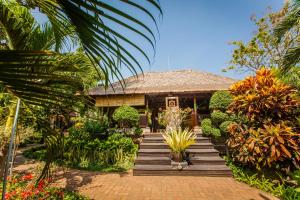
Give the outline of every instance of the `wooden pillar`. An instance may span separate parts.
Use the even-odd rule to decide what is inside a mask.
[[[194,111],[195,117],[194,115],[195,119],[195,126],[198,126],[198,122],[197,113],[197,99],[195,95],[194,98]]]

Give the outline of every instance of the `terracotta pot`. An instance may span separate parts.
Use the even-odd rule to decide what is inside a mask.
[[[182,153],[172,152],[171,153],[171,159],[176,162],[182,162],[184,157],[183,158],[183,154]]]

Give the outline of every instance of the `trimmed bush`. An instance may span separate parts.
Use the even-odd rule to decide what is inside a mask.
[[[212,128],[210,131],[212,136],[216,138],[220,137],[221,135],[221,131],[220,130],[216,128]]]
[[[211,115],[211,119],[213,124],[217,127],[223,122],[228,120],[229,118],[228,114],[222,112],[217,110],[217,111],[212,112]]]
[[[226,135],[227,133],[228,135],[228,126],[233,123],[235,122],[229,121],[225,121],[221,123],[219,127],[221,131],[221,133]]]
[[[212,127],[212,123],[210,119],[207,118],[207,119],[202,120],[201,125],[203,135],[207,136],[220,137],[221,135],[221,133],[219,129]]]
[[[208,136],[210,135],[210,130],[212,127],[212,123],[210,119],[208,118],[204,119],[203,119],[201,123],[201,126],[203,135]]]
[[[204,118],[201,122],[201,126],[211,126],[212,124],[211,119],[207,118],[205,120]]]
[[[208,125],[204,125],[203,127],[202,125],[202,131],[204,136],[212,136],[217,138],[221,136],[221,133],[219,129],[213,127]]]
[[[131,127],[136,126],[139,120],[139,115],[138,111],[134,108],[126,105],[123,105],[115,110],[113,114],[113,119],[120,124],[118,125],[123,128],[127,127]]]
[[[216,91],[212,96],[210,100],[209,107],[209,109],[213,110],[217,110],[226,111],[229,105],[231,104],[232,100],[232,95],[227,91]]]

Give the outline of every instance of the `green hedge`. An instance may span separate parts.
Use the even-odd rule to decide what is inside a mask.
[[[230,93],[231,92],[225,91],[216,91],[212,96],[210,100],[209,107],[212,110],[217,110],[226,111],[228,107],[232,101],[232,97]]]
[[[119,123],[120,127],[124,128],[125,127],[132,127],[136,126],[139,120],[139,115],[138,111],[134,108],[126,105],[123,105],[115,110],[113,114],[113,119],[117,122]]]
[[[211,119],[214,126],[219,127],[219,125],[223,122],[228,120],[229,118],[228,114],[224,113],[220,111],[216,110],[217,111],[213,111],[211,114]]]
[[[211,136],[216,137],[216,138],[221,136],[221,133],[219,129],[212,127],[212,123],[210,119],[204,119],[201,123],[202,132],[204,136]]]

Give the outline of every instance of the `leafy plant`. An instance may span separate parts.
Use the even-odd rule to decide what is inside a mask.
[[[213,127],[211,119],[205,118],[207,119],[202,120],[201,124],[202,132],[204,136],[211,136],[217,138],[221,136],[221,133],[219,129]]]
[[[246,79],[237,83],[231,87],[231,92],[234,96],[234,100],[230,106],[229,111],[235,114],[243,114],[247,119],[246,124],[232,124],[228,130],[229,132],[228,146],[232,155],[234,160],[241,163],[254,166],[258,169],[265,168],[275,168],[288,170],[291,168],[299,166],[300,162],[300,136],[297,132],[296,122],[297,110],[299,104],[299,100],[294,90],[289,86],[283,83],[275,77],[271,71],[263,68],[257,71],[256,76],[246,78]]]
[[[283,183],[278,183],[274,182],[271,178],[266,178],[266,176],[257,174],[256,172],[248,168],[236,165],[236,164],[226,157],[226,162],[229,167],[231,170],[235,179],[241,182],[243,182],[250,185],[250,186],[255,187],[264,191],[272,194],[275,196],[279,197],[284,200],[300,200],[300,193],[295,190],[295,188],[288,186]]]
[[[223,122],[228,120],[229,118],[228,114],[222,112],[217,110],[216,110],[212,112],[211,115],[211,119],[213,124],[217,127],[219,127],[219,125]]]
[[[234,97],[234,101],[230,104],[229,111],[230,111],[236,114],[241,114],[245,115],[250,122],[255,124],[260,125],[268,121],[277,122],[281,120],[288,120],[292,122],[294,121],[297,113],[295,112],[299,106],[299,100],[295,91],[289,86],[283,83],[275,77],[273,73],[269,70],[263,68],[263,69],[257,71],[255,76],[249,77],[242,81],[236,83],[229,89]]]
[[[212,96],[209,103],[209,109],[211,110],[215,110],[226,111],[228,107],[232,101],[232,97],[230,93],[231,92],[225,91],[216,91]]]
[[[257,169],[261,169],[263,167],[272,167],[281,169],[285,167],[294,166],[298,166],[300,162],[300,146],[299,148],[300,140],[299,135],[295,134],[290,127],[286,126],[284,123],[280,123],[276,125],[266,125],[262,128],[255,129],[240,125],[236,124],[231,125],[229,129],[228,128],[229,133],[228,146],[230,147],[232,156],[234,160],[244,164],[255,166]]]
[[[221,131],[222,134],[226,134],[227,136],[228,132],[228,129],[230,125],[234,123],[235,122],[229,121],[225,121],[221,123],[219,127]]]
[[[168,144],[172,152],[181,153],[182,153],[191,145],[195,143],[196,138],[196,134],[191,131],[188,131],[187,129],[185,130],[173,130],[169,132],[164,133],[163,136],[166,144]]]
[[[121,128],[136,126],[138,122],[139,118],[139,114],[137,110],[135,108],[125,105],[123,105],[115,110],[113,114],[113,119],[117,122],[119,123],[120,127],[123,127]]]

